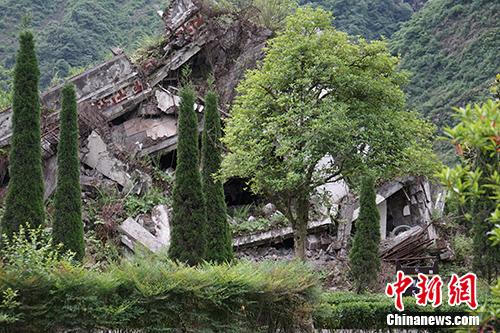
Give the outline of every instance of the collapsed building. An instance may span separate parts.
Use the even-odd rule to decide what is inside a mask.
[[[163,12],[159,13],[165,24],[164,40],[153,52],[134,63],[118,48],[112,48],[114,57],[110,60],[69,79],[76,89],[79,117],[80,137],[89,144],[83,144],[82,162],[125,187],[130,186],[129,171],[124,164],[133,157],[172,152],[176,146],[176,107],[180,100],[177,94],[183,66],[191,68],[190,80],[194,83],[200,97],[204,93],[208,76],[211,72],[217,78],[215,87],[220,96],[221,113],[226,115],[235,93],[235,88],[247,69],[252,68],[263,55],[262,49],[272,32],[245,19],[220,20],[221,16],[230,14],[212,11],[200,0],[176,0]],[[59,100],[62,84],[43,93],[41,97],[42,113],[42,145],[46,174],[46,198],[52,193],[55,172],[53,158],[56,153],[59,129],[58,120]],[[0,114],[0,147],[8,147],[11,136],[11,121],[12,111],[8,109]],[[201,113],[204,104],[200,98],[196,109]],[[2,170],[6,179],[7,167]],[[106,162],[102,161],[104,154]]]
[[[147,171],[136,160],[144,156],[157,155],[167,156],[171,167],[175,167],[174,153],[177,141],[177,108],[179,104],[178,89],[181,84],[184,68],[191,69],[187,73],[200,97],[207,89],[207,80],[210,73],[216,78],[215,86],[220,98],[220,111],[223,117],[227,115],[236,93],[236,87],[247,69],[254,68],[263,55],[263,49],[272,32],[235,13],[212,10],[200,0],[173,0],[165,11],[159,13],[166,26],[161,44],[133,63],[121,49],[113,48],[114,58],[69,79],[76,89],[81,143],[82,185],[92,184],[96,178],[114,182],[126,193],[145,191],[151,181]],[[391,239],[403,232],[413,235],[419,230],[425,230],[425,241],[436,238],[435,232],[430,224],[432,211],[436,206],[427,180],[409,177],[383,185],[378,191],[377,202],[380,211],[382,239]],[[326,184],[324,189],[331,200],[330,209],[324,218],[310,223],[307,244],[309,250],[323,249],[331,252],[345,249],[354,229],[358,211],[357,202],[344,183]],[[45,198],[49,197],[55,190],[57,169],[56,158],[59,129],[60,92],[62,84],[43,93],[41,97],[42,113],[42,146],[44,162]],[[159,206],[152,212],[153,228],[148,229],[134,217],[127,218],[120,227],[123,243],[132,250],[136,241],[156,252],[169,243],[168,206]],[[249,248],[287,242],[293,238],[291,227],[286,227],[234,238],[234,246],[239,252]],[[11,109],[0,113],[0,147],[8,148],[11,138]],[[4,157],[0,165],[3,187],[8,183],[8,168]],[[203,100],[199,97],[196,103],[201,129],[203,117]],[[237,204],[237,195],[232,191],[228,196]]]

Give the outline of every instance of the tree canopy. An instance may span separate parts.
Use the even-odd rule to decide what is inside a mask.
[[[266,195],[273,200],[293,224],[308,217],[297,215],[299,206],[303,207],[316,187],[327,182],[344,179],[350,184],[358,183],[356,175],[361,174],[368,168],[374,172],[375,177],[387,179],[402,174],[423,174],[431,172],[433,165],[430,143],[434,128],[414,114],[405,110],[405,97],[401,87],[406,81],[406,74],[397,71],[398,59],[389,54],[385,41],[368,42],[363,39],[354,39],[330,26],[332,15],[322,9],[300,8],[286,20],[286,29],[270,41],[263,64],[256,69],[249,72],[239,86],[231,117],[227,120],[224,141],[229,151],[222,165],[224,177],[247,177],[252,191]]]

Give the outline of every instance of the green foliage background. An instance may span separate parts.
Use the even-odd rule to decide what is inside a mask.
[[[485,96],[490,80],[500,69],[500,59],[497,55],[500,44],[500,27],[496,22],[500,12],[500,4],[494,0],[431,0],[421,10],[416,10],[426,0],[299,0],[300,5],[309,4],[331,10],[336,18],[334,24],[339,30],[373,39],[383,36],[392,39],[390,43],[393,53],[401,53],[403,60],[402,67],[414,74],[407,88],[409,106],[422,112],[440,126],[452,123],[451,106],[461,106]],[[110,56],[109,46],[120,46],[131,53],[140,44],[162,33],[163,23],[155,11],[164,10],[170,0],[126,0],[119,2],[108,0],[99,1],[91,0],[0,0],[0,89],[4,90],[8,80],[2,68],[11,69],[14,63],[15,51],[17,47],[16,37],[22,14],[31,13],[33,29],[36,33],[39,48],[38,53],[41,71],[41,88],[46,88],[54,77],[65,77],[71,73],[73,68],[82,68],[100,62]],[[0,108],[9,104],[9,96],[0,91]],[[251,0],[231,0],[235,2],[247,3]],[[278,5],[281,0],[272,1]]]
[[[488,95],[488,89],[496,73],[500,71],[500,58],[497,53],[500,48],[500,26],[497,21],[500,14],[500,2],[493,0],[432,0],[424,8],[413,16],[411,20],[395,33],[391,42],[392,50],[402,55],[402,68],[411,71],[413,75],[407,89],[409,106],[420,111],[438,125],[449,125],[453,122],[452,115],[452,106],[463,106],[468,102],[483,98]]]
[[[335,18],[334,25],[337,29],[344,31],[352,35],[360,35],[369,39],[377,39],[382,36],[391,37],[393,33],[399,29],[402,23],[409,20],[413,13],[413,8],[402,0],[358,0],[354,1],[344,0],[302,0],[300,4],[309,4],[322,7],[333,12]]]
[[[65,77],[70,73],[70,68],[75,67],[87,66],[101,61],[110,55],[109,46],[119,46],[128,51],[135,49],[144,37],[161,33],[163,24],[156,11],[165,9],[168,4],[169,0],[126,0],[122,1],[104,0],[97,1],[93,0],[0,0],[0,65],[10,69],[15,63],[15,51],[18,46],[16,39],[22,16],[28,13],[31,17],[31,24],[37,38],[38,52],[41,74],[41,87],[46,88],[54,76]]]

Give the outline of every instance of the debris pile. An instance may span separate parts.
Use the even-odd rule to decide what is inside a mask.
[[[429,251],[435,243],[436,239],[430,237],[428,231],[427,227],[416,226],[390,239],[388,239],[381,244],[381,258],[386,261],[392,261],[397,262],[404,261],[406,262],[427,259],[429,256]]]
[[[170,243],[169,208],[164,205],[159,205],[154,207],[151,213],[151,221],[145,221],[145,216],[139,216],[136,218],[128,217],[119,227],[119,231],[122,233],[121,238],[122,243],[134,252],[136,241],[153,252],[157,252],[168,247]]]

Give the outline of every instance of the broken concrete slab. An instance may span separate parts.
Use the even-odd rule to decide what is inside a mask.
[[[251,246],[257,246],[265,244],[271,244],[280,243],[284,241],[282,240],[293,238],[293,231],[292,227],[286,227],[277,229],[258,233],[250,235],[241,236],[233,238],[233,247],[238,248],[243,248]],[[311,221],[308,225],[308,233],[312,233],[327,229],[331,225],[331,221]]]
[[[101,137],[101,136],[94,131],[88,138],[87,143],[88,152],[83,156],[82,161],[90,167],[97,170],[108,178],[113,180],[125,188],[129,189],[132,188],[133,184],[130,174],[126,171],[128,167],[123,162],[114,157],[108,149],[107,145]]]
[[[136,155],[143,150],[164,142],[169,138],[176,137],[177,131],[177,118],[172,115],[163,115],[156,118],[132,118],[112,128],[112,135],[113,141],[122,151],[126,151],[134,155]],[[175,145],[176,141],[171,144]]]
[[[169,207],[165,205],[158,205],[153,208],[151,214],[152,219],[156,233],[156,237],[159,242],[163,244],[167,249],[170,244],[170,238],[171,240],[170,231],[170,216]]]
[[[57,185],[57,157],[55,155],[44,161],[43,173],[44,177],[44,200],[47,200],[52,194],[55,190]]]
[[[173,94],[168,91],[160,90],[156,90],[155,93],[155,97],[157,101],[157,107],[163,112],[167,114],[171,114],[175,113],[176,109],[176,108],[180,103],[180,97]]]
[[[306,243],[305,245],[307,250],[316,250],[321,248],[322,247],[321,240],[320,236],[313,234],[309,235],[307,235],[306,239]]]
[[[142,195],[146,193],[151,189],[153,182],[152,177],[148,174],[136,169],[131,174],[132,183],[134,184],[133,186],[128,193],[138,195]]]
[[[138,223],[132,218],[128,218],[118,227],[119,231],[123,233],[127,237],[122,237],[122,242],[133,251],[134,249],[134,243],[137,242],[141,244],[153,252],[157,252],[163,249],[164,245],[160,242],[151,233]]]
[[[177,135],[174,135],[158,142],[153,144],[149,146],[141,145],[141,148],[137,155],[141,157],[154,154],[159,152],[164,153],[171,152],[177,148]],[[203,121],[200,121],[198,125],[198,131],[201,133],[203,129],[204,123]]]
[[[144,85],[138,76],[138,73],[133,65],[129,60],[126,55],[121,54],[112,58],[112,59],[69,79],[68,82],[74,84],[77,97],[77,103],[80,104],[87,101],[92,101],[93,105],[97,111],[107,111],[107,108],[115,109],[118,108],[130,98],[143,92]],[[60,108],[60,95],[63,84],[61,84],[49,89],[41,95],[41,105],[44,110],[58,111]],[[0,114],[0,147],[6,146],[10,143],[11,131],[11,120],[12,110],[8,109]],[[109,111],[110,114],[115,114],[117,111]],[[56,111],[54,117],[58,118]]]

